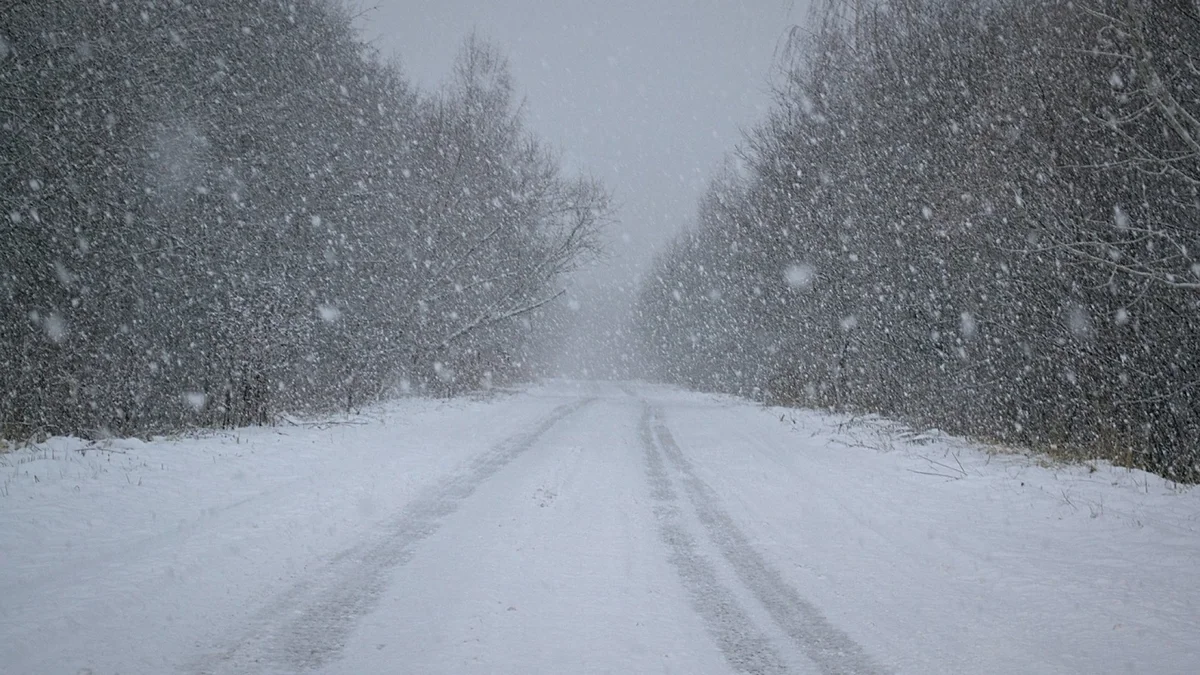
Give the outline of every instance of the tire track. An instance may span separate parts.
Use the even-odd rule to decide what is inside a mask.
[[[700,553],[695,540],[685,527],[678,505],[676,492],[667,473],[663,459],[654,442],[652,431],[652,409],[643,403],[643,412],[639,431],[645,451],[646,469],[652,492],[651,496],[658,503],[653,507],[659,526],[659,535],[669,551],[669,561],[676,569],[696,611],[701,616],[726,659],[735,670],[754,675],[769,675],[788,672],[788,668],[765,634],[755,626],[730,589],[721,584],[712,563]]]
[[[249,627],[220,651],[204,655],[182,671],[197,675],[283,673],[295,673],[315,669],[337,657],[357,621],[373,609],[387,585],[389,571],[410,561],[418,545],[438,530],[443,519],[454,512],[483,483],[532,446],[558,422],[594,401],[589,398],[559,406],[532,430],[514,436],[474,459],[465,469],[446,478],[414,499],[386,529],[383,535],[337,554],[330,562],[276,598],[253,618]]]
[[[700,479],[662,421],[661,410],[647,405],[643,418],[643,436],[649,446],[655,438],[672,465],[682,474],[682,483],[687,495],[708,535],[741,581],[766,609],[771,617],[801,650],[825,673],[832,675],[873,675],[886,672],[846,633],[830,623],[817,608],[803,598],[784,579],[752,546],[749,540],[723,508],[715,491]]]

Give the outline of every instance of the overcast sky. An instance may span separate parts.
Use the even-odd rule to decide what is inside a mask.
[[[621,208],[611,247],[613,271],[623,275],[646,264],[652,249],[689,220],[704,185],[726,151],[740,141],[740,132],[761,117],[768,99],[767,78],[776,48],[787,28],[805,18],[806,0],[381,0],[360,22],[366,36],[386,54],[398,56],[408,74],[426,87],[435,87],[446,77],[460,42],[472,29],[496,43],[509,55],[517,88],[526,95],[529,122],[535,131],[562,150],[570,168],[591,171],[612,189]]]
[[[808,0],[357,0],[364,4],[379,3],[359,21],[365,36],[386,55],[398,57],[408,75],[427,88],[437,87],[446,78],[463,37],[473,31],[498,44],[509,57],[517,89],[525,95],[529,123],[535,132],[561,150],[570,170],[588,171],[606,182],[619,205],[619,223],[609,237],[608,260],[575,277],[570,286],[571,307],[578,308],[576,329],[559,354],[560,370],[567,374],[629,376],[611,369],[627,354],[627,342],[614,335],[615,328],[626,323],[636,276],[647,267],[654,251],[691,220],[703,188],[728,151],[741,141],[741,132],[761,118],[769,101],[768,76],[786,30],[807,18]]]

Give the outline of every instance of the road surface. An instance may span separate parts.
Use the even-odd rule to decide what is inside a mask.
[[[743,402],[637,384],[558,382],[462,407],[417,414],[409,427],[376,424],[322,431],[318,452],[296,456],[294,474],[257,482],[247,495],[221,494],[197,516],[156,534],[90,550],[71,572],[31,563],[8,584],[0,667],[5,672],[246,674],[253,673],[758,673],[1183,672],[1200,662],[1195,576],[1199,536],[1183,521],[1167,521],[1156,501],[1097,516],[1045,500],[1052,477],[991,471],[989,458],[834,443],[844,422],[811,414],[799,423]],[[1152,529],[1158,553],[1138,554],[1145,532],[1122,518],[1161,519]],[[264,466],[281,462],[264,448]]]

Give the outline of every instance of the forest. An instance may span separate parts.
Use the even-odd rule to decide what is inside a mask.
[[[615,211],[609,191],[596,178],[565,172],[561,158],[532,132],[503,51],[479,37],[467,37],[445,86],[424,91],[359,38],[349,9],[324,0],[100,3],[49,0],[8,4],[0,44],[0,437],[23,439],[65,433],[94,436],[270,422],[283,411],[346,409],[405,392],[447,396],[533,376],[540,347],[564,331],[560,298],[567,275],[595,258]],[[633,344],[622,346],[629,376],[783,404],[879,415],[988,441],[1141,467],[1183,482],[1200,477],[1200,7],[1193,0],[819,0],[809,22],[785,33],[772,76],[773,103],[713,175],[690,226],[659,254],[631,304]]]
[[[1176,480],[1200,480],[1200,7],[1189,0],[865,0],[818,5],[812,23],[790,32],[773,84],[774,104],[765,119],[757,120],[710,183],[692,227],[658,257],[636,300],[640,352],[654,378],[705,390],[735,393],[777,403],[875,414],[999,443],[1154,470]]]
[[[504,54],[481,38],[467,37],[445,87],[423,92],[359,38],[349,9],[323,0],[153,0],[115,3],[41,0],[4,3],[0,25],[0,413],[0,436],[17,439],[67,433],[91,436],[271,422],[279,412],[347,408],[401,393],[453,394],[528,375],[531,346],[554,328],[545,310],[561,292],[561,277],[596,254],[601,226],[610,218],[608,190],[591,177],[566,175],[555,153],[529,131]]]

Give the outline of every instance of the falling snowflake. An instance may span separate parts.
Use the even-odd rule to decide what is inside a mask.
[[[70,287],[75,280],[75,276],[60,260],[56,260],[54,264],[55,274],[61,284],[66,287]]]
[[[331,305],[325,304],[317,306],[317,314],[322,320],[328,323],[332,323],[336,322],[341,318],[342,314],[341,310]]]
[[[977,324],[975,319],[971,313],[967,312],[962,312],[960,316],[960,333],[964,339],[970,339],[975,337],[977,333]]]
[[[440,362],[435,362],[433,365],[436,376],[442,381],[448,383],[452,383],[456,378],[456,374],[454,370],[448,366]]]
[[[1067,321],[1067,325],[1071,333],[1075,336],[1081,338],[1086,337],[1090,334],[1091,328],[1091,318],[1087,309],[1081,305],[1072,305],[1068,310]]]
[[[188,392],[183,395],[184,403],[196,412],[202,411],[206,406],[208,398],[207,394],[200,392]]]
[[[1130,226],[1130,219],[1127,213],[1118,205],[1114,207],[1114,223],[1116,228],[1120,231],[1127,231]]]
[[[808,264],[802,263],[790,265],[785,271],[784,277],[789,287],[795,290],[802,290],[806,291],[811,289],[815,278],[815,268]]]
[[[51,340],[56,343],[60,343],[67,337],[67,325],[65,320],[61,315],[56,312],[52,312],[42,320],[44,331]]]

